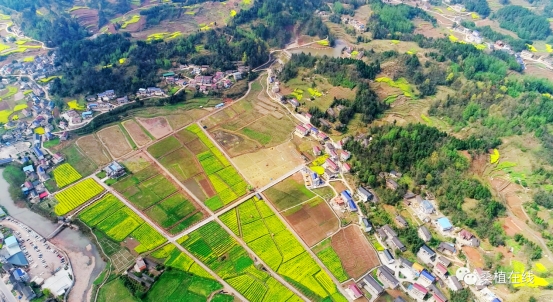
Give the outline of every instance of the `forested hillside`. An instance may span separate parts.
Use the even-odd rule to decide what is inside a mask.
[[[528,9],[520,6],[511,5],[502,8],[494,14],[494,19],[498,20],[501,27],[515,32],[521,39],[542,40],[546,39],[550,35],[551,31],[549,22],[546,17],[537,15]]]

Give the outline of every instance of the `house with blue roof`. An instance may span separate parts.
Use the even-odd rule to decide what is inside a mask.
[[[0,165],[11,163],[14,160],[11,158],[7,158],[3,159],[0,159]]]
[[[436,280],[436,277],[434,276],[429,272],[425,269],[420,274],[420,278],[431,284]]]
[[[349,210],[353,212],[358,211],[358,209],[355,203],[351,198],[347,203],[348,205]]]
[[[83,119],[87,118],[91,118],[93,116],[93,112],[91,111],[86,111],[82,113],[82,117]]]
[[[44,159],[44,155],[42,151],[41,151],[39,147],[36,146],[32,148],[33,152],[37,158],[39,160],[40,160]]]
[[[28,165],[28,166],[23,167],[23,172],[27,173],[31,173],[34,172],[34,167],[32,165]]]
[[[104,170],[109,178],[117,178],[122,176],[126,174],[124,167],[117,162],[115,161],[114,161],[108,165]]]
[[[437,218],[437,222],[438,226],[443,232],[452,230],[453,228],[453,226],[447,217],[443,217],[438,219]]]
[[[428,214],[432,214],[435,210],[431,202],[427,200],[423,200],[420,205],[420,208],[423,213]]]

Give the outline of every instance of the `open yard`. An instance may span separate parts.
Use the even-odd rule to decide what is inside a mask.
[[[378,256],[367,240],[358,226],[354,225],[351,225],[341,230],[331,237],[331,245],[338,255],[345,270],[348,275],[356,279],[360,277],[369,270],[379,265]]]
[[[290,209],[284,212],[282,212],[283,216],[308,246],[312,246],[319,242],[339,229],[340,222],[326,202],[319,197],[317,197],[307,202]]]
[[[304,163],[303,159],[292,142],[287,142],[280,145],[273,147],[261,149],[251,153],[247,153],[233,158],[233,162],[243,173],[245,178],[255,187],[261,187],[269,183],[274,179],[278,178],[287,172]]]
[[[305,187],[301,173],[298,172],[283,181],[278,183],[264,192],[265,194],[277,209],[281,211],[290,208],[316,196],[316,195]]]
[[[131,152],[132,148],[127,139],[125,135],[119,126],[120,125],[115,125],[102,130],[97,133],[98,137],[106,147],[110,153],[114,158],[118,158],[123,156]]]
[[[125,128],[131,137],[138,146],[142,146],[152,141],[152,140],[148,134],[144,132],[142,128],[136,121],[132,120],[129,120],[122,123],[122,124]]]
[[[157,117],[153,118],[138,118],[136,119],[151,135],[157,139],[162,137],[168,134],[172,131],[172,128],[164,117]]]
[[[94,134],[90,134],[79,138],[76,142],[77,146],[91,159],[99,166],[105,165],[111,161],[111,157],[105,149],[100,141]]]

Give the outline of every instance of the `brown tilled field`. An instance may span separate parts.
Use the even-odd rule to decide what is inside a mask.
[[[284,217],[293,228],[304,241],[310,247],[321,241],[339,229],[339,221],[328,204],[318,197],[314,202],[309,202],[287,211],[283,213]]]
[[[92,135],[87,135],[79,138],[76,141],[77,146],[93,161],[100,166],[107,164],[111,161],[111,157],[102,145],[102,143],[96,138],[94,134],[90,134]]]
[[[137,120],[150,134],[156,138],[160,138],[168,134],[172,131],[172,128],[164,117],[158,117],[154,118],[137,118]]]
[[[365,274],[366,272],[380,264],[377,253],[374,251],[358,226],[351,225],[348,227],[341,230],[331,237],[332,248],[335,250],[339,257],[347,274],[355,279],[359,278]]]
[[[83,8],[72,11],[71,13],[82,27],[92,31],[94,33],[98,31],[99,14],[97,10],[93,9],[86,8]]]
[[[485,263],[483,258],[478,250],[472,247],[467,246],[463,246],[462,249],[473,267],[484,267]]]
[[[143,146],[150,142],[151,142],[151,138],[145,133],[137,122],[133,120],[129,120],[122,123],[125,128],[131,137],[138,146]]]
[[[127,154],[131,152],[132,148],[127,140],[126,136],[122,131],[119,125],[115,125],[102,130],[97,133],[98,137],[103,143],[107,148],[110,153],[114,158],[118,158]]]

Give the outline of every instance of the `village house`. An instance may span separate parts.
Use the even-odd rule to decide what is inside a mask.
[[[297,125],[295,129],[295,134],[301,137],[303,137],[309,134],[309,130],[304,127],[300,125]]]
[[[446,232],[452,230],[453,228],[453,226],[447,217],[443,217],[436,220],[438,227],[442,232]]]
[[[461,284],[456,276],[451,276],[447,279],[449,279],[448,286],[451,290],[456,291],[462,290],[463,288],[462,284]]]
[[[468,231],[464,229],[458,233],[458,235],[457,242],[466,245],[474,247],[478,247],[480,243],[478,238],[476,238],[473,234]]]
[[[299,107],[300,105],[300,103],[295,99],[289,99],[288,102],[294,107]]]
[[[448,273],[447,268],[443,265],[441,263],[437,263],[435,267],[434,268],[434,273],[439,276],[443,278],[445,278]]]
[[[447,301],[447,297],[433,284],[431,284],[428,288],[431,292],[432,290],[433,295],[432,295],[435,301],[436,302],[445,302]]]
[[[369,292],[372,296],[377,296],[384,292],[384,288],[369,274],[363,278],[364,283],[363,284],[363,288]]]
[[[108,165],[104,170],[106,173],[108,177],[113,179],[118,178],[126,174],[126,172],[125,170],[118,162],[114,161]]]
[[[338,166],[334,161],[329,158],[328,158],[323,165],[324,167],[329,169],[331,171],[337,173],[339,170]]]
[[[134,269],[137,272],[141,272],[145,270],[146,270],[147,267],[145,262],[143,258],[142,257],[138,257],[135,264]]]
[[[325,133],[321,131],[321,133],[320,131],[317,135],[317,139],[322,142],[327,140],[328,138],[328,137]]]
[[[435,210],[431,202],[427,200],[423,200],[420,204],[420,211],[423,213],[428,214],[432,214]]]
[[[429,247],[425,245],[423,245],[419,250],[417,254],[417,257],[424,263],[428,265],[433,265],[436,255],[435,251],[434,251]]]
[[[373,227],[369,220],[368,219],[364,217],[363,219],[362,217],[362,225],[364,229],[364,231],[368,233],[369,232],[373,229]]]
[[[490,284],[493,279],[493,277],[490,273],[489,271],[485,271],[481,268],[475,268],[473,272],[474,275],[476,275],[477,279],[476,285],[479,286],[486,286]]]
[[[385,266],[381,266],[377,268],[377,276],[386,286],[387,287],[394,289],[399,285],[399,281],[395,278],[394,273],[392,270]]]
[[[405,245],[400,241],[398,237],[392,237],[390,241],[392,242],[392,244],[394,247],[402,252],[405,252],[407,249]]]
[[[431,240],[432,238],[432,236],[430,232],[424,225],[419,227],[417,233],[419,238],[420,238],[425,242],[427,242]]]
[[[438,256],[437,261],[437,263],[441,264],[445,267],[448,268],[451,263],[452,262],[448,259],[442,256]]]
[[[389,179],[387,179],[386,182],[386,187],[390,189],[395,190],[397,189],[399,185],[398,184],[395,180]]]
[[[424,267],[418,263],[414,262],[416,263],[413,263],[412,269],[418,273],[420,276],[420,274],[424,269]]]
[[[428,291],[425,287],[417,283],[413,283],[410,287],[409,285],[408,291],[411,296],[417,299],[421,299],[422,300],[427,295]]]
[[[396,215],[394,220],[395,220],[397,226],[401,228],[404,228],[408,226],[408,224],[404,217],[403,217],[400,215]]]
[[[370,200],[372,201],[374,196],[373,195],[368,189],[360,186],[357,190],[357,194],[360,200],[364,202],[366,202]]]
[[[437,251],[444,254],[449,255],[453,255],[457,252],[456,251],[454,244],[451,243],[441,242],[437,248]]]
[[[338,175],[337,171],[333,171],[327,168],[325,168],[323,175],[326,179],[333,179],[337,177]]]
[[[116,97],[115,92],[114,90],[107,90],[107,91],[97,94],[98,101],[108,101],[115,98]]]
[[[420,273],[412,268],[413,264],[413,263],[405,258],[401,257],[399,259],[400,264],[400,268],[403,275],[405,275],[409,278],[414,278],[418,277],[419,274]]]
[[[332,160],[336,161],[338,160],[338,156],[337,152],[333,149],[332,149],[328,151],[328,154]]]
[[[397,237],[397,233],[387,224],[383,226],[382,225],[382,230],[385,232],[388,237]]]
[[[382,228],[378,228],[377,230],[376,228],[376,233],[381,240],[384,241],[388,238],[387,234],[386,233]]]
[[[342,172],[345,173],[349,173],[351,170],[351,165],[347,163],[343,163],[341,164]]]
[[[363,297],[363,293],[361,291],[356,285],[357,284],[352,284],[348,286],[347,291],[350,296],[353,300]]]
[[[435,282],[436,281],[436,277],[426,270],[423,270],[420,274],[419,281],[427,286]]]
[[[342,150],[340,157],[341,160],[344,161],[348,160],[349,159],[351,155],[350,152],[346,151],[347,150]]]
[[[394,264],[395,260],[392,254],[389,249],[385,249],[383,252],[384,256],[386,259],[387,263],[391,265],[392,264]]]
[[[314,146],[313,149],[313,154],[316,156],[320,156],[322,152],[321,151],[320,147],[318,146]]]

